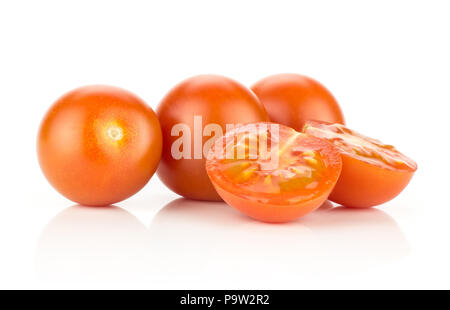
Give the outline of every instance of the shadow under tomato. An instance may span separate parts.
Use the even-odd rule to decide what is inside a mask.
[[[255,221],[244,216],[224,203],[199,202],[181,198],[173,201],[160,210],[151,223],[149,230],[149,238],[153,261],[161,272],[167,272],[179,277],[188,274],[197,274],[201,270],[210,275],[216,274],[241,277],[245,275],[264,278],[270,275],[274,277],[294,277],[304,273],[316,275],[334,273],[338,274],[356,272],[374,267],[387,262],[401,258],[409,253],[409,244],[394,219],[381,210],[373,209],[357,210],[334,206],[328,201],[314,212],[297,221],[283,224],[268,224]]]
[[[376,208],[361,209],[349,208],[338,206],[316,216],[312,216],[306,225],[315,232],[322,246],[317,254],[323,261],[328,262],[330,257],[332,257],[332,265],[340,266],[351,265],[350,268],[356,268],[360,267],[364,269],[381,263],[399,259],[410,253],[410,246],[405,236],[396,222],[390,215]]]
[[[146,227],[133,215],[121,208],[113,206],[101,207],[89,207],[76,205],[67,208],[55,216],[46,226],[40,236],[38,243],[35,262],[37,274],[40,279],[53,281],[75,283],[79,281],[84,283],[92,281],[127,280],[133,280],[140,277],[142,273],[141,267],[146,265],[145,259],[146,255]]]
[[[223,202],[217,202],[199,201],[182,198],[174,200],[161,209],[155,216],[152,221],[149,228],[149,245],[153,254],[152,263],[160,273],[168,273],[174,276],[185,274],[195,275],[208,261],[216,247],[221,247],[220,241],[224,239],[224,234],[228,234],[243,222],[248,220],[244,215],[233,209]]]
[[[287,280],[296,281],[305,275],[315,279],[332,274],[340,276],[373,268],[401,258],[409,253],[408,242],[394,219],[383,211],[376,209],[350,209],[342,207],[335,207],[328,201],[314,212],[299,220],[284,224],[266,224],[251,219],[222,202],[204,202],[180,198],[169,203],[155,215],[148,229],[133,215],[119,207],[93,207],[73,206],[62,211],[47,224],[39,239],[36,256],[36,270],[40,279],[71,283],[112,283],[146,281],[150,279],[159,285],[171,283],[189,284],[193,276],[206,284],[212,277],[218,277],[226,283],[233,283],[250,279],[259,283]]]

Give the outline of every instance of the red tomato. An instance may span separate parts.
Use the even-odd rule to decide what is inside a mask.
[[[330,92],[320,83],[308,77],[295,74],[279,74],[264,78],[258,82],[251,88],[264,106],[268,114],[271,121],[291,127],[298,131],[301,131],[306,120],[317,120],[344,124],[344,116],[336,100]]]
[[[406,186],[409,182],[417,168],[417,166],[415,162],[399,152],[393,146],[384,144],[377,140],[362,135],[340,124],[329,124],[321,122],[307,121],[304,128],[304,132],[310,135],[328,140],[333,143],[340,152],[342,156],[343,166],[341,174],[337,183],[329,198],[330,200],[348,207],[369,207],[381,204],[392,199],[400,193]]]
[[[158,171],[158,175],[169,188],[178,194],[191,199],[208,200],[221,200],[212,185],[206,173],[205,164],[208,149],[212,142],[224,133],[228,124],[241,124],[268,120],[266,112],[254,94],[244,86],[226,77],[211,75],[202,75],[190,78],[175,86],[165,97],[157,108],[157,112],[161,125],[164,140],[162,158]]]
[[[86,86],[74,90],[66,94],[56,101],[44,117],[38,135],[37,147],[40,166],[51,185],[67,198],[83,205],[108,205],[126,199],[141,189],[148,181],[156,170],[161,155],[162,137],[158,119],[152,109],[132,93],[118,88],[107,86]]]
[[[228,204],[253,218],[267,222],[287,222],[302,216],[314,210],[324,203],[338,179],[342,164],[339,152],[329,142],[296,131],[291,128],[282,125],[271,123],[258,123],[241,126],[229,132],[221,139],[217,140],[209,152],[206,166],[207,172],[218,193]]]

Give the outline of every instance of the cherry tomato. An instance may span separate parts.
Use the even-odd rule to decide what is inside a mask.
[[[202,200],[221,200],[212,185],[206,173],[205,164],[207,153],[211,144],[226,131],[227,125],[240,124],[262,121],[267,121],[268,117],[263,107],[253,93],[242,85],[226,77],[211,75],[202,75],[190,78],[175,86],[163,99],[157,109],[157,114],[160,121],[164,140],[162,158],[157,173],[161,180],[172,190],[178,194],[188,198]]]
[[[153,110],[132,93],[118,88],[107,86],[86,86],[71,91],[56,101],[46,114],[41,124],[38,136],[37,147],[39,161],[41,168],[51,185],[67,198],[80,204],[101,206],[111,204],[126,199],[141,189],[148,181],[156,170],[161,155],[162,145],[162,137],[158,119]]]
[[[317,120],[344,124],[344,116],[336,100],[330,92],[320,83],[308,77],[296,74],[279,74],[264,78],[255,84],[251,88],[264,106],[268,114],[271,121],[288,126],[298,131],[301,131],[306,120]]]
[[[337,203],[350,207],[369,207],[381,204],[394,198],[406,187],[418,167],[414,161],[402,154],[391,145],[387,145],[377,140],[362,135],[340,124],[332,124],[314,121],[307,121],[303,131],[310,135],[328,140],[335,145],[342,155],[343,167],[338,181],[329,199]]]
[[[282,125],[271,123],[257,123],[240,126],[230,131],[221,139],[217,140],[209,152],[206,166],[207,172],[218,193],[228,204],[253,218],[267,222],[286,222],[305,215],[319,207],[325,201],[332,190],[338,179],[342,164],[340,154],[328,141],[297,132],[291,128]]]

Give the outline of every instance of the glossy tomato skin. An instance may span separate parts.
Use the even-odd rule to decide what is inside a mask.
[[[361,208],[366,208],[379,205],[391,200],[401,193],[404,188],[408,185],[417,168],[417,164],[413,161],[390,146],[401,160],[408,162],[408,165],[397,167],[385,165],[379,165],[362,160],[356,155],[340,150],[342,161],[342,170],[339,179],[329,197],[330,200],[346,207]],[[327,130],[326,128],[334,125],[326,122],[307,121],[303,131],[311,135],[323,137],[314,132],[313,128],[321,128]],[[346,131],[353,132],[347,128]],[[367,140],[372,138],[365,137]]]
[[[43,173],[54,188],[69,199],[83,205],[102,206],[109,205],[124,200],[139,191],[148,181],[154,173],[160,160],[162,145],[162,135],[157,117],[153,110],[140,99],[128,91],[110,86],[96,85],[78,88],[69,92],[57,100],[46,113],[39,130],[37,142],[38,159]]]
[[[315,190],[306,189],[301,186],[296,190],[288,192],[273,191],[273,189],[253,191],[248,187],[248,183],[236,183],[227,178],[221,171],[221,159],[215,158],[216,148],[223,148],[233,131],[223,137],[223,143],[218,142],[214,144],[210,151],[206,165],[208,174],[217,191],[226,203],[250,217],[257,220],[270,223],[282,223],[292,221],[313,211],[324,203],[333,189],[338,179],[342,167],[341,156],[335,147],[328,141],[296,132],[292,129],[282,125],[277,124],[280,129],[279,137],[271,141],[293,141],[293,135],[301,135],[301,142],[290,146],[283,145],[279,148],[284,152],[295,151],[295,158],[299,149],[314,150],[319,154],[324,162],[324,169],[319,172],[317,179],[312,182],[318,184]],[[271,176],[279,175],[280,172],[293,171],[288,168],[280,166],[275,169],[269,168]],[[225,160],[225,165],[229,165],[229,160]],[[241,128],[248,127],[255,124],[249,124]],[[279,159],[282,166],[284,159]]]
[[[204,128],[209,124],[219,124],[225,133],[227,124],[242,124],[268,120],[267,113],[255,95],[248,88],[233,80],[225,77],[214,75],[202,75],[189,78],[176,85],[163,99],[157,109],[157,114],[161,124],[164,143],[161,161],[157,173],[164,184],[177,194],[191,199],[217,201],[222,200],[210,182],[205,169],[206,156],[202,153],[201,158],[195,158],[194,154],[189,158],[175,159],[171,153],[172,145],[180,136],[174,136],[170,133],[176,124],[185,124],[191,132],[190,140],[192,153],[194,152],[194,137],[195,133],[194,122],[194,117],[201,116],[201,147],[212,137],[202,135]]]
[[[298,131],[302,131],[305,120],[317,120],[344,124],[344,116],[338,103],[330,91],[317,81],[306,76],[295,74],[277,74],[265,78],[259,81],[251,87],[252,91],[256,94],[265,108],[271,121],[288,126]]]
[[[395,198],[409,183],[415,171],[399,171],[380,168],[343,154],[342,157],[343,166],[341,174],[337,183],[329,198],[332,201],[347,207],[362,208],[367,208],[382,204]]]
[[[216,185],[216,189],[219,194],[227,204],[238,210],[252,218],[263,222],[272,223],[284,223],[289,222],[304,216],[320,207],[326,200],[332,188],[316,198],[300,203],[289,205],[283,205],[259,202],[259,201],[245,199],[231,192],[225,190]]]

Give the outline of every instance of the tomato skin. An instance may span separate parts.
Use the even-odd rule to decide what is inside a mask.
[[[216,185],[216,190],[226,203],[231,206],[254,219],[264,222],[271,223],[282,223],[289,222],[306,215],[320,207],[326,200],[332,189],[332,187],[317,198],[300,203],[297,204],[285,205],[266,203],[245,199],[223,189]]]
[[[396,197],[408,184],[414,173],[413,171],[397,171],[384,169],[361,161],[344,154],[342,154],[343,167],[338,181],[329,198],[332,201],[347,207],[366,208],[382,204]]]
[[[265,78],[259,81],[251,87],[252,91],[256,94],[265,108],[271,121],[288,126],[298,131],[302,131],[305,120],[315,120],[326,121],[332,123],[345,123],[343,114],[336,100],[333,96],[330,91],[317,81],[306,76],[295,74],[277,74]]]
[[[396,197],[408,184],[417,168],[417,164],[396,150],[394,151],[400,159],[408,161],[408,165],[401,168],[392,167],[383,164],[379,165],[362,160],[356,156],[344,151],[340,150],[342,161],[342,171],[335,187],[330,195],[329,200],[347,207],[362,208],[372,207],[386,202]],[[303,131],[308,134],[317,136],[321,139],[320,133],[315,132],[313,128],[320,128],[326,130],[334,125],[326,122],[311,121],[307,121]],[[353,131],[347,129],[348,133]],[[367,140],[372,138],[365,137]]]
[[[105,206],[124,200],[139,191],[149,180],[156,170],[161,155],[162,145],[162,138],[159,122],[154,111],[135,95],[125,90],[111,86],[96,85],[77,88],[69,92],[57,100],[46,113],[39,130],[37,142],[38,159],[43,173],[54,188],[67,198],[82,205]]]
[[[207,124],[219,124],[225,133],[227,124],[243,124],[251,122],[267,121],[268,117],[266,111],[257,98],[249,89],[237,82],[225,77],[214,75],[201,75],[189,78],[176,85],[163,99],[157,108],[157,112],[161,125],[164,140],[162,157],[157,173],[164,184],[176,193],[187,198],[201,200],[220,201],[222,200],[212,185],[205,170],[206,155],[199,159],[189,158],[174,159],[171,153],[172,144],[180,136],[172,136],[171,131],[174,125],[182,123],[188,126],[192,134],[191,138],[192,150],[194,149],[194,116],[201,116],[202,122],[202,132]],[[202,136],[202,145],[212,137]]]
[[[289,146],[292,150],[303,147],[311,148],[320,154],[325,163],[325,169],[319,173],[318,179],[313,181],[319,181],[316,191],[308,190],[300,186],[299,188],[291,192],[275,192],[273,191],[261,192],[252,191],[244,184],[235,183],[226,177],[221,171],[221,159],[217,159],[214,155],[216,150],[215,149],[219,147],[223,149],[223,145],[227,145],[226,141],[235,133],[239,130],[237,129],[223,137],[223,144],[218,142],[214,144],[209,153],[206,165],[207,172],[214,186],[218,193],[226,203],[250,217],[260,221],[272,223],[280,223],[292,221],[313,211],[322,205],[327,199],[338,179],[342,167],[341,156],[335,147],[326,140],[313,137],[305,134],[301,134],[302,143]],[[281,130],[277,141],[292,141],[293,135],[300,134],[292,129],[282,125],[277,124]],[[286,166],[281,167],[280,165],[275,173],[269,172],[276,176],[281,169],[286,171]],[[251,125],[270,124],[268,123],[259,123],[257,124],[249,124],[240,128],[248,127]],[[285,153],[287,148],[282,145],[281,148]],[[283,159],[280,159],[281,166]]]

